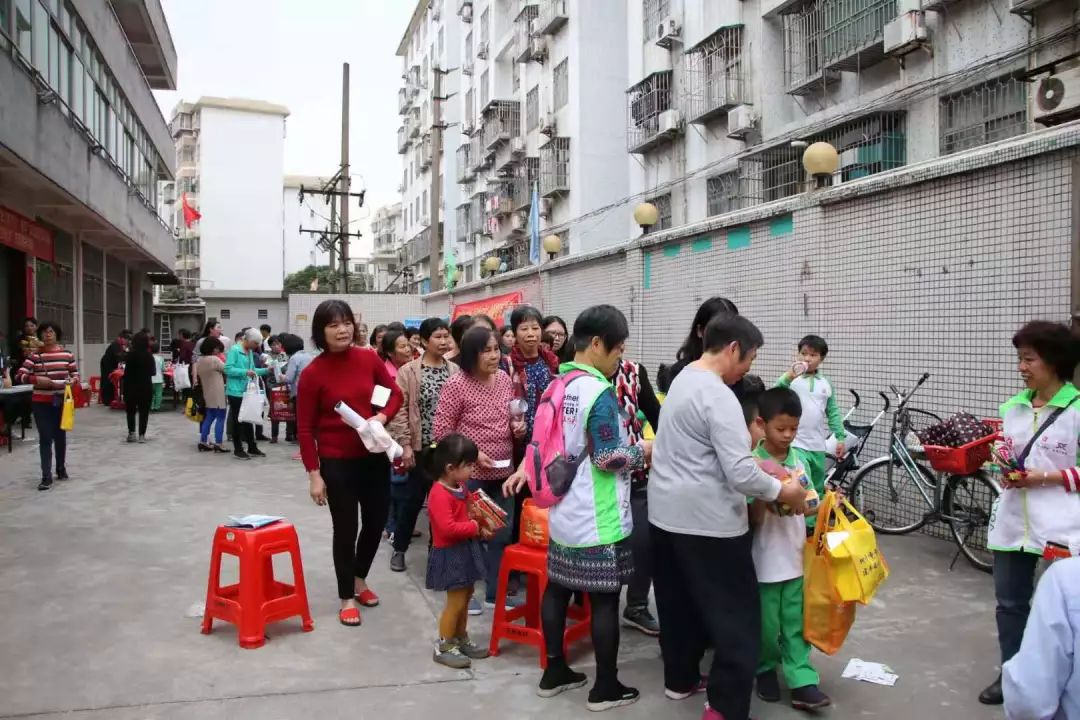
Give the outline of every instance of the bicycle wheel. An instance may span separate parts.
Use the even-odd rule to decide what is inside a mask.
[[[888,476],[889,466],[894,463],[891,457],[880,457],[862,467],[852,482],[848,491],[850,501],[868,521],[875,531],[885,534],[905,534],[921,528],[927,522],[927,516],[933,509],[921,492],[915,480],[902,465],[893,464],[891,483]],[[920,479],[929,495],[936,483],[933,473],[923,465],[915,464],[922,475]]]
[[[992,553],[986,548],[988,526],[994,503],[1000,494],[1000,488],[984,473],[980,471],[972,475],[951,475],[947,478],[942,498],[942,512],[959,549],[974,567],[987,572],[992,571]]]

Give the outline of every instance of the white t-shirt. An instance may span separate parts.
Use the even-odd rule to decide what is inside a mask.
[[[762,523],[753,528],[752,553],[759,583],[772,583],[788,581],[803,576],[803,548],[806,541],[806,521],[803,515],[792,515],[782,516],[768,509]],[[805,472],[794,453],[790,451],[788,457],[783,464],[786,468],[796,469]],[[755,458],[765,459],[769,457],[761,446],[754,451]]]

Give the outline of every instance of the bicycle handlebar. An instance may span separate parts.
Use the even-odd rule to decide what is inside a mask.
[[[922,375],[911,390],[905,396],[897,392],[900,403],[898,406],[898,411],[903,409],[916,392],[930,377],[930,373],[927,372]],[[895,393],[896,389],[894,386],[890,386]]]

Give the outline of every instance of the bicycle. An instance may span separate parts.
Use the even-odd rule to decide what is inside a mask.
[[[1001,491],[999,485],[981,468],[989,458],[990,445],[998,435],[992,434],[960,448],[925,447],[918,441],[915,424],[941,420],[932,413],[907,406],[910,400],[931,375],[925,373],[907,394],[890,385],[899,402],[892,420],[889,454],[871,461],[860,469],[848,489],[848,496],[877,533],[900,535],[918,530],[929,522],[945,522],[959,550],[950,565],[951,570],[961,553],[976,568],[990,573],[993,557],[986,548],[987,531],[994,504]],[[919,496],[926,508],[920,514]],[[925,458],[930,468],[920,461]]]

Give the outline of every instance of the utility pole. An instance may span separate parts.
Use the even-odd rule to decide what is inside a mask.
[[[429,258],[429,271],[432,291],[442,290],[444,283],[439,273],[442,268],[442,238],[440,217],[441,201],[441,187],[440,180],[442,160],[442,134],[444,127],[442,122],[441,103],[445,98],[441,95],[442,79],[445,72],[437,65],[433,65],[432,117],[432,150],[430,202],[430,214],[431,246]]]
[[[341,157],[340,184],[341,195],[340,199],[341,255],[343,290],[345,294],[349,294],[349,212],[350,182],[349,149],[349,125],[350,67],[348,63],[343,63],[342,86]]]
[[[337,279],[335,270],[337,265],[336,258],[336,243],[331,243],[331,248],[328,254],[329,260],[329,274],[330,286],[327,290],[332,293],[336,292]],[[337,207],[335,203],[331,201],[330,206],[330,221],[329,230],[332,238],[336,237],[337,227]]]

